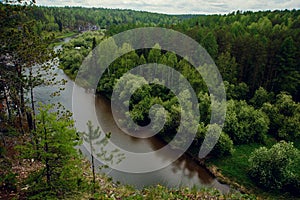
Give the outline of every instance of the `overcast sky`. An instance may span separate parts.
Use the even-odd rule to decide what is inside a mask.
[[[57,6],[74,6],[93,7],[116,8],[139,10],[171,14],[213,14],[217,13],[224,14],[229,13],[233,11],[240,10],[251,10],[255,11],[260,10],[273,10],[277,9],[281,10],[286,9],[300,9],[300,0],[36,0],[38,5]]]

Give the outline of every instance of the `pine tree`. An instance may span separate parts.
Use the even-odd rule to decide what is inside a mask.
[[[38,160],[45,166],[40,171],[32,175],[33,181],[29,183],[29,191],[36,193],[45,193],[49,194],[54,192],[55,195],[64,194],[77,188],[82,180],[78,151],[74,147],[80,144],[81,142],[76,131],[73,127],[73,121],[64,115],[59,115],[58,112],[53,112],[53,106],[49,105],[40,105],[39,113],[36,117],[37,126],[34,140],[38,140],[39,144],[28,143],[24,146],[20,147],[23,157],[31,159],[36,157],[37,153],[39,156]],[[39,148],[35,148],[37,144]]]
[[[120,153],[118,149],[116,149],[110,152],[104,149],[107,144],[108,144],[108,140],[111,136],[110,132],[104,135],[103,136],[101,131],[99,127],[95,128],[94,128],[92,123],[89,120],[87,124],[88,128],[88,132],[87,133],[85,132],[81,133],[81,135],[83,139],[88,145],[89,150],[91,158],[91,162],[92,174],[93,177],[92,182],[92,195],[94,195],[96,191],[96,171],[95,158],[98,158],[101,162],[106,163],[113,164],[115,161],[117,165],[119,163],[124,159],[124,155]],[[99,167],[100,171],[101,169],[102,168],[107,168],[108,166],[104,164]],[[96,151],[95,147],[101,148],[100,149],[100,153],[96,153]]]
[[[95,151],[93,142],[99,138],[101,134],[101,133],[98,126],[96,129],[93,129],[93,127],[91,121],[88,121],[87,125],[88,127],[88,133],[83,133],[83,137],[84,141],[88,143],[90,148],[91,161],[92,173],[93,177],[92,184],[92,194],[95,194],[95,172],[94,155],[94,151]]]

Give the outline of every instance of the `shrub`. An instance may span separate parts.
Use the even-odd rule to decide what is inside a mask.
[[[276,100],[275,104],[265,103],[262,107],[262,111],[265,112],[268,116],[270,120],[270,128],[269,133],[274,136],[278,139],[283,140],[292,141],[298,138],[300,138],[300,117],[299,113],[300,109],[300,104],[293,101],[292,96],[285,93],[281,93],[276,96]]]
[[[300,163],[300,157],[299,150],[293,146],[293,143],[289,143],[282,141],[272,146],[269,150],[265,146],[255,150],[251,155],[249,159],[250,166],[249,175],[260,185],[268,189],[273,189],[286,190],[287,188],[291,188],[291,183],[293,183],[293,187],[298,187],[297,190],[300,190],[299,184],[299,180],[300,176],[298,167]],[[295,190],[295,188],[292,189]]]
[[[221,132],[220,136],[218,139],[216,145],[208,143],[214,139],[214,137],[217,137],[216,133],[220,131],[221,128],[216,124],[212,124],[205,127],[204,126],[202,122],[199,126],[196,138],[196,142],[199,146],[201,140],[201,143],[203,143],[205,137],[209,137],[206,143],[202,145],[204,149],[208,149],[213,145],[214,145],[212,150],[209,155],[213,155],[215,157],[220,157],[227,156],[232,154],[234,149],[233,146],[233,142],[227,134],[223,132]]]
[[[227,104],[227,108],[226,119],[223,131],[228,134],[235,144],[244,144],[254,142],[264,143],[269,127],[269,120],[266,114],[259,110],[257,110],[253,107],[249,105],[244,101],[238,101],[230,100]]]
[[[217,157],[220,157],[227,156],[232,154],[234,149],[233,145],[233,141],[230,138],[226,133],[222,132],[217,143],[213,149],[211,153],[213,155]]]
[[[16,186],[17,183],[16,174],[15,175],[12,171],[12,165],[11,161],[7,159],[3,156],[2,159],[0,156],[0,190],[12,191],[16,191],[17,187]]]

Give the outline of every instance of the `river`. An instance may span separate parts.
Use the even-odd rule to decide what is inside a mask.
[[[101,96],[96,96],[75,85],[74,82],[67,77],[62,70],[56,67],[57,79],[63,79],[67,80],[64,91],[62,91],[60,96],[56,97],[50,97],[50,93],[58,89],[58,87],[48,86],[42,86],[35,89],[34,94],[36,102],[50,103],[61,102],[67,109],[72,110],[72,96],[73,88],[77,90],[76,100],[82,102],[80,108],[78,108],[80,112],[80,116],[74,119],[76,122],[76,128],[79,130],[86,130],[86,124],[88,120],[99,122],[101,129],[104,133],[111,132],[112,134],[110,140],[119,147],[125,148],[129,151],[136,152],[147,152],[156,150],[166,145],[161,140],[155,137],[147,139],[140,139],[134,138],[126,134],[119,129],[114,120],[111,111],[111,105],[108,100]],[[200,166],[188,156],[183,154],[179,159],[168,166],[157,171],[145,173],[128,173],[109,168],[101,170],[116,181],[117,181],[123,184],[133,185],[137,188],[141,188],[148,186],[160,184],[171,188],[186,187],[192,187],[203,188],[201,187],[215,188],[224,193],[228,192],[230,189],[228,185],[222,184],[215,178],[211,176],[206,169]],[[155,156],[151,158],[151,162],[161,162],[164,160],[168,159],[168,154],[161,155],[156,153]],[[89,156],[88,152],[83,144],[80,149],[85,155]],[[101,163],[96,160],[96,165],[100,167]],[[148,163],[135,163],[141,165],[145,165]],[[97,115],[91,115],[91,112],[95,112]],[[126,157],[123,162],[126,164]],[[65,41],[69,41],[69,37]],[[60,48],[60,46],[55,48]]]

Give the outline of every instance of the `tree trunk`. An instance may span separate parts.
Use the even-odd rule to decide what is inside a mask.
[[[93,186],[92,193],[94,196],[95,192],[95,173],[94,158],[93,153],[91,153],[92,163],[92,167],[93,181]]]
[[[45,120],[43,118],[44,133],[44,137],[45,143],[44,150],[46,154],[45,164],[46,166],[46,178],[47,184],[49,187],[51,179],[50,168],[49,160],[48,155],[47,156],[49,150],[47,138],[47,132],[45,124]]]
[[[33,87],[32,72],[31,68],[30,70],[30,74],[29,78],[30,84],[30,91],[31,99],[32,115],[32,126],[34,131],[36,131],[36,126],[35,122],[36,124],[35,115],[35,109],[34,100]]]
[[[89,138],[90,142],[89,140],[91,153],[92,167],[93,182],[92,185],[93,183],[92,193],[94,196],[95,192],[95,168],[94,159],[93,152],[92,139],[90,136]]]
[[[21,110],[18,106],[17,108],[17,112],[19,121],[20,130],[23,135],[25,133],[23,127],[22,117]]]
[[[0,132],[2,140],[4,147],[5,149],[6,147],[6,142],[5,137],[3,132]]]
[[[4,98],[5,96],[6,105],[8,113],[8,118],[10,122],[11,120],[11,111],[9,101],[8,102],[8,97],[6,91],[6,87],[4,87]]]
[[[21,114],[24,114],[25,112],[25,105],[23,85],[22,71],[22,67],[18,67],[17,69],[18,73],[19,83],[20,101],[20,104]]]

